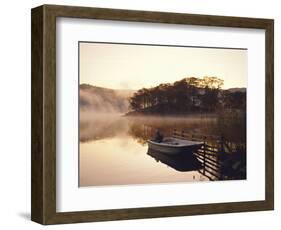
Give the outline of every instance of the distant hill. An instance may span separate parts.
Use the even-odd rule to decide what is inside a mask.
[[[230,88],[225,90],[228,91],[232,93],[240,92],[244,92],[242,93],[246,92],[246,88]]]
[[[98,113],[127,113],[129,110],[129,103],[128,99],[132,96],[135,91],[133,90],[127,90],[111,89],[100,87],[94,86],[87,84],[80,84],[80,110],[92,110]]]

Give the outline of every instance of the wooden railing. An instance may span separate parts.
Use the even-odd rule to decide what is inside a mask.
[[[237,150],[234,148],[236,145],[228,141],[222,136],[213,135],[193,134],[186,132],[181,130],[181,131],[174,129],[172,132],[172,136],[182,139],[186,139],[187,140],[203,142],[203,144],[200,149],[193,153],[202,164],[203,168],[198,171],[202,174],[211,180],[222,180],[228,176],[223,174],[223,160],[227,159],[227,157],[232,155]]]

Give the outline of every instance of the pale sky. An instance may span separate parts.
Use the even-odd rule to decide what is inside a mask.
[[[139,89],[145,87],[147,88],[156,86],[162,83],[172,83],[186,77],[196,77],[201,78],[205,76],[215,76],[224,80],[224,89],[238,87],[246,87],[247,83],[247,50],[233,49],[204,48],[188,47],[161,46],[141,45],[112,44],[96,43],[84,43],[80,43],[80,84],[85,83],[97,86],[115,89]]]

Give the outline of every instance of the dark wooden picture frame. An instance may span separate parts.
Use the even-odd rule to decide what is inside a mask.
[[[32,130],[32,154],[31,161],[32,165],[31,192],[31,220],[43,224],[56,224],[82,222],[147,218],[223,213],[266,210],[274,210],[274,90],[274,21],[270,19],[264,19],[217,16],[172,13],[137,11],[96,8],[49,5],[45,5],[32,9]],[[138,208],[91,211],[67,212],[56,212],[56,21],[56,17],[64,17],[142,22],[196,25],[227,27],[249,28],[264,29],[266,38],[265,66],[266,112],[266,122],[265,179],[265,201],[257,201],[191,205]]]

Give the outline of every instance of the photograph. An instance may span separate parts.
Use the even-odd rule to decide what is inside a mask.
[[[210,181],[247,180],[246,122],[247,80],[248,67],[247,48],[185,46],[154,44],[113,43],[89,41],[78,41],[79,107],[78,111],[79,137],[79,164],[78,169],[79,177],[78,186],[80,187],[180,183],[200,183]]]

